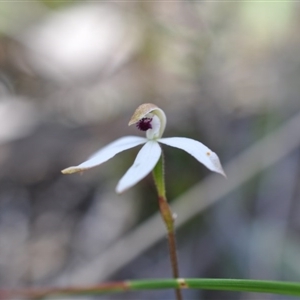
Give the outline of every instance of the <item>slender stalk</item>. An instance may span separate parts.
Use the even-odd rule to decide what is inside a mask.
[[[160,212],[167,229],[168,237],[169,251],[172,270],[173,278],[178,279],[179,277],[179,266],[178,262],[176,240],[175,236],[174,223],[174,218],[171,210],[166,198],[166,193],[164,177],[164,164],[163,153],[153,171],[153,175],[157,190],[158,194],[158,200]],[[176,299],[181,300],[183,299],[181,289],[175,289]]]

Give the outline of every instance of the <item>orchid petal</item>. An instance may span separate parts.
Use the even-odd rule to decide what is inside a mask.
[[[134,136],[127,136],[116,140],[98,151],[94,154],[86,161],[77,166],[73,166],[62,170],[62,174],[71,174],[76,172],[80,172],[92,168],[101,164],[113,157],[117,154],[125,150],[135,147],[139,145],[147,142],[147,139],[145,138]]]
[[[192,139],[181,137],[174,137],[172,138],[164,138],[157,140],[160,142],[167,145],[174,147],[179,148],[187,152],[212,171],[219,173],[226,177],[223,169],[217,154],[212,151],[207,147],[203,144],[198,141]]]
[[[116,193],[120,193],[131,187],[148,175],[153,169],[157,163],[161,155],[161,148],[156,141],[148,141],[142,148],[139,152],[133,164],[121,179],[118,184],[116,188]]]

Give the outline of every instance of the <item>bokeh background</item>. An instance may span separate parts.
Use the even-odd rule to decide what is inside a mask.
[[[127,128],[128,121],[136,107],[142,103],[153,102],[166,111],[168,122],[165,136],[185,136],[199,140],[219,154],[228,178],[211,173],[183,151],[164,147],[168,196],[176,216],[181,277],[243,278],[299,281],[300,277],[300,208],[299,204],[300,170],[300,3],[296,1],[128,1],[124,2],[88,1],[46,1],[0,1],[0,286],[4,288],[81,285],[95,284],[104,281],[161,277],[168,278],[171,274],[164,226],[159,217],[155,190],[151,175],[122,195],[115,194],[115,186],[135,158],[138,149],[128,150],[101,166],[81,175],[61,175],[61,169],[81,162],[105,144],[123,135],[143,135],[133,127]],[[239,293],[184,290],[185,299],[288,299],[280,296]],[[82,299],[174,299],[173,291],[148,291],[93,297],[82,297]]]

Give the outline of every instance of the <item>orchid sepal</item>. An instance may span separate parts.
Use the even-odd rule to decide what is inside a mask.
[[[226,177],[226,175],[223,169],[219,159],[216,153],[211,150],[206,146],[200,142],[193,139],[182,137],[171,137],[169,138],[162,138],[157,141],[161,143],[169,146],[178,148],[187,152],[210,170],[218,173]]]
[[[146,138],[135,136],[127,136],[120,138],[102,148],[91,156],[84,162],[76,166],[69,167],[61,171],[64,174],[70,174],[84,171],[97,166],[105,162],[117,154],[121,152],[137,146],[145,143],[147,140]]]
[[[142,147],[137,156],[133,164],[127,171],[121,179],[118,184],[116,188],[116,193],[121,193],[134,185],[145,177],[153,170],[159,159],[161,155],[161,148],[157,142],[150,140]]]

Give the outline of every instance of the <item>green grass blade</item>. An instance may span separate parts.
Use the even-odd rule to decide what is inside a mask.
[[[35,299],[45,297],[54,297],[64,295],[64,296],[97,295],[108,293],[122,292],[138,290],[172,289],[176,288],[189,289],[217,290],[224,291],[250,292],[263,293],[278,294],[296,296],[300,297],[300,283],[294,282],[272,281],[259,280],[229,279],[204,279],[193,278],[189,279],[166,279],[138,280],[106,283],[88,287],[84,287],[50,288],[46,289],[42,288],[34,289],[12,290],[0,290],[0,299],[9,299],[18,296],[22,296],[31,299]]]
[[[155,280],[147,281],[149,280],[141,281],[143,280],[133,281],[129,282],[132,290],[159,289],[164,289],[180,287],[184,288],[199,289],[212,290],[233,291],[256,292],[263,293],[280,294],[289,295],[300,296],[300,283],[292,282],[272,281],[254,280],[232,279],[198,279],[189,279],[169,280]]]

